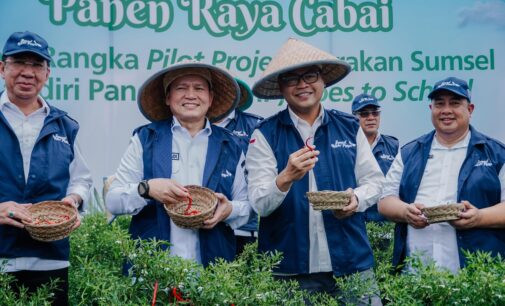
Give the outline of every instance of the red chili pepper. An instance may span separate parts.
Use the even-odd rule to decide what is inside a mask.
[[[200,211],[196,210],[191,210],[192,204],[193,199],[192,198],[190,194],[188,197],[188,204],[184,212],[184,215],[196,215],[200,213]]]
[[[311,138],[312,138],[314,137],[310,136],[305,140],[305,144],[307,148],[311,151],[314,151],[314,147],[313,147],[308,143]]]
[[[153,297],[152,306],[155,306],[156,302],[158,287],[158,281],[156,281],[154,287]]]
[[[182,295],[177,292],[177,288],[175,286],[172,290],[172,294],[177,301],[180,302],[188,302],[191,300],[187,299],[187,300],[182,297]]]

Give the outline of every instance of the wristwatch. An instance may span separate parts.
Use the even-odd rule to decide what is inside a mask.
[[[149,187],[148,180],[143,180],[139,182],[137,189],[140,196],[145,199],[151,199],[153,198],[149,196]]]

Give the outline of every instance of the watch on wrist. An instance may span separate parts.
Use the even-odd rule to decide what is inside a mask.
[[[149,187],[148,180],[143,180],[139,182],[137,190],[138,190],[138,193],[142,198],[147,199],[151,199],[153,198],[149,196]]]

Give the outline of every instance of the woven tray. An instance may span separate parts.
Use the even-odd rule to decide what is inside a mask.
[[[45,242],[60,240],[68,236],[71,232],[77,220],[77,215],[75,209],[61,201],[45,201],[33,205],[28,209],[32,216],[32,223],[23,222],[27,231],[33,239]]]
[[[428,220],[428,223],[436,223],[448,221],[455,220],[459,219],[458,214],[465,209],[463,204],[446,204],[432,207],[422,208],[422,212]]]
[[[308,192],[306,194],[310,202],[312,205],[314,210],[341,210],[350,203],[351,198],[351,194],[347,192],[341,191],[332,191],[324,190],[326,191]]]
[[[192,210],[197,210],[201,213],[193,215],[185,215],[184,213],[189,203],[186,201],[171,205],[163,205],[166,211],[174,223],[181,228],[192,229],[202,228],[204,220],[210,219],[213,215],[219,201],[213,191],[207,188],[194,185],[185,186],[191,195],[192,199]]]

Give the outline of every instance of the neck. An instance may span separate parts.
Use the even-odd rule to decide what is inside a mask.
[[[320,102],[319,104],[318,102],[317,107],[310,108],[309,110],[302,112],[296,109],[292,108],[293,112],[301,119],[305,121],[310,125],[312,126],[316,120],[320,112],[321,106]]]
[[[189,134],[193,137],[200,131],[205,127],[205,118],[201,119],[203,120],[197,121],[183,121],[179,120],[179,122],[181,125],[183,127],[188,130]]]
[[[376,139],[378,134],[379,133],[374,133],[376,134],[367,134],[366,137],[368,141],[369,145],[372,145]]]
[[[12,96],[8,93],[9,98],[10,102],[17,106],[25,116],[27,116],[34,112],[42,107],[42,103],[38,100],[38,97],[33,98],[35,99],[25,100],[14,97],[10,97]]]
[[[438,142],[442,145],[449,148],[453,146],[465,138],[469,131],[468,127],[463,133],[457,134],[448,134],[438,133],[438,131],[435,135]]]

